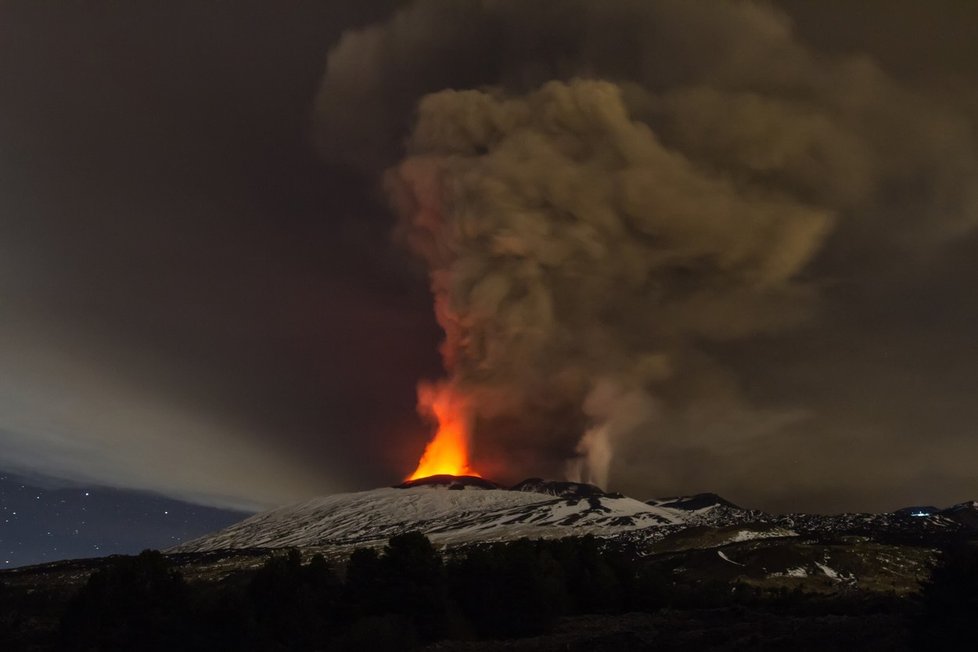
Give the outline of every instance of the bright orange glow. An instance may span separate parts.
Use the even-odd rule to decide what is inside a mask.
[[[434,437],[427,445],[416,470],[406,480],[412,480],[442,474],[482,477],[469,466],[470,419],[466,401],[447,384],[433,385],[422,383],[418,389],[418,410],[424,414],[429,415],[437,422],[437,429]]]

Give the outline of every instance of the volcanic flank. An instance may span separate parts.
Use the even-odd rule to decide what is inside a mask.
[[[343,546],[380,544],[390,537],[411,530],[423,531],[434,543],[444,545],[530,538],[557,538],[590,534],[602,537],[616,536],[626,531],[687,524],[689,514],[678,510],[658,507],[616,494],[608,494],[593,485],[530,479],[508,489],[485,479],[469,476],[439,475],[406,482],[398,486],[324,497],[260,514],[215,534],[178,546],[177,551],[199,551],[229,548]]]
[[[665,498],[644,502],[615,493],[607,493],[595,485],[530,478],[508,488],[481,477],[440,475],[406,481],[396,486],[318,498],[259,514],[221,531],[178,546],[173,552],[193,552],[249,548],[328,548],[345,555],[355,546],[380,546],[393,536],[419,530],[438,546],[454,546],[521,539],[549,539],[587,535],[646,547],[672,536],[707,536],[708,547],[734,542],[797,537],[806,532],[813,535],[851,533],[864,535],[951,534],[969,529],[976,510],[971,502],[924,517],[913,516],[904,510],[886,514],[847,514],[832,516],[797,514],[779,516],[743,509],[715,494]]]

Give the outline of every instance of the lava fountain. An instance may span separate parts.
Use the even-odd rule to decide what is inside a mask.
[[[416,469],[406,480],[412,480],[437,475],[471,476],[482,477],[469,466],[470,432],[471,419],[466,399],[462,396],[447,383],[435,384],[420,383],[418,389],[418,411],[436,421],[437,429],[433,438],[427,445]]]

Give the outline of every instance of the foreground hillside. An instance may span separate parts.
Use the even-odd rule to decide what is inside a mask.
[[[978,603],[978,548],[953,546],[942,552],[935,572],[914,598],[847,585],[833,592],[810,591],[802,587],[769,589],[725,577],[693,576],[690,555],[657,555],[641,558],[590,537],[471,545],[440,554],[419,532],[394,536],[380,551],[360,547],[341,565],[330,564],[319,554],[304,559],[300,552],[231,551],[169,555],[148,551],[136,557],[116,557],[27,568],[0,574],[0,642],[5,650],[398,650],[522,651],[607,650],[857,650],[970,649]]]
[[[743,509],[711,493],[643,502],[581,484],[532,479],[508,489],[482,479],[445,476],[369,491],[321,498],[258,515],[162,554],[67,561],[0,572],[0,650],[94,649],[213,650],[320,649],[543,650],[701,649],[724,650],[904,650],[928,640],[928,649],[964,649],[941,641],[958,641],[959,625],[978,614],[978,555],[975,551],[978,505],[966,502],[949,509],[915,508],[885,514],[777,515]]]
[[[931,570],[938,549],[975,531],[971,520],[978,511],[972,502],[946,510],[903,510],[887,514],[775,515],[741,508],[713,494],[643,501],[605,492],[591,485],[530,479],[508,489],[479,478],[438,476],[393,487],[321,498],[259,514],[223,530],[173,548],[172,553],[196,553],[235,550],[298,548],[340,561],[358,546],[381,546],[390,537],[408,531],[421,531],[438,547],[449,550],[477,544],[590,535],[615,546],[631,549],[636,556],[677,564],[686,577],[696,581],[740,582],[761,588],[794,589],[830,593],[854,589],[901,593],[913,592]]]

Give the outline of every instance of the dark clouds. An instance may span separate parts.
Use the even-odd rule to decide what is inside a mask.
[[[784,16],[763,5],[696,3],[487,3],[488,17],[468,2],[399,3],[408,9],[392,19],[385,3],[296,3],[290,12],[262,3],[0,4],[0,335],[0,463],[228,504],[266,504],[330,490],[376,486],[410,470],[426,435],[413,413],[415,380],[439,374],[435,325],[424,277],[389,240],[393,222],[372,176],[401,157],[420,97],[429,92],[497,86],[518,99],[551,79],[602,78],[621,87],[629,118],[648,125],[667,151],[685,157],[698,173],[831,214],[834,231],[792,282],[819,289],[793,327],[727,341],[698,337],[656,392],[660,420],[649,437],[627,437],[611,475],[615,487],[640,495],[715,489],[742,503],[788,508],[883,508],[906,502],[951,502],[975,495],[974,366],[975,191],[975,52],[976,14],[957,2],[924,10],[916,3],[784,3]],[[514,463],[559,472],[573,434],[539,448],[512,447]],[[314,135],[325,163],[309,147]]]
[[[308,6],[295,16],[258,4],[185,3],[3,4],[1,73],[3,313],[2,317],[3,453],[4,464],[228,504],[270,504],[361,482],[385,482],[404,457],[377,455],[381,442],[406,424],[397,409],[410,416],[415,370],[435,359],[428,311],[413,312],[412,290],[386,244],[390,218],[348,174],[323,167],[307,143],[310,106],[330,43],[350,24],[384,15],[384,7]],[[390,368],[363,364],[374,357],[389,360]]]
[[[739,2],[499,2],[418,0],[383,24],[347,33],[330,55],[317,106],[324,154],[376,172],[408,153],[389,176],[393,203],[405,219],[407,242],[428,263],[437,316],[446,333],[445,366],[453,384],[476,397],[476,446],[490,466],[501,458],[510,472],[554,471],[581,452],[587,477],[638,492],[717,482],[771,500],[786,493],[824,491],[817,478],[829,471],[858,486],[860,473],[873,475],[875,486],[902,484],[923,461],[869,455],[899,433],[877,420],[857,425],[857,407],[835,416],[833,430],[849,429],[853,452],[840,460],[828,451],[841,449],[822,421],[830,408],[805,395],[748,397],[743,388],[762,358],[804,331],[807,318],[828,329],[846,324],[845,284],[862,284],[881,302],[890,286],[926,275],[933,261],[970,234],[978,221],[978,161],[971,104],[909,74],[901,79],[864,52],[818,52],[795,30],[790,16],[767,4]],[[857,375],[852,357],[839,350],[820,379],[831,386]],[[768,349],[739,367],[724,361],[764,336]],[[842,341],[860,349],[869,332],[851,332]],[[974,479],[968,472],[947,470],[966,486]],[[879,366],[881,386],[890,371]]]

